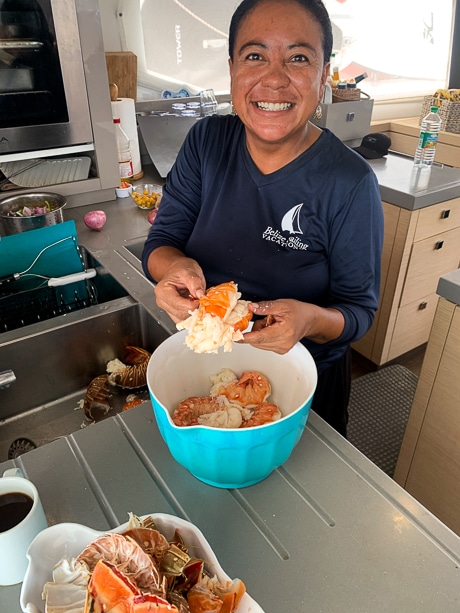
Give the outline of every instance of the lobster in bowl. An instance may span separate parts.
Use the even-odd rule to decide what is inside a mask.
[[[231,281],[209,288],[199,300],[198,308],[189,312],[189,317],[176,325],[178,330],[187,330],[188,334],[185,338],[185,344],[196,353],[218,353],[219,348],[223,346],[224,352],[231,352],[234,341],[243,340],[243,331],[247,328],[252,317],[248,307],[249,301],[243,300],[235,282]]]
[[[234,343],[231,352],[197,353],[184,344],[188,330],[182,330],[162,342],[152,354],[147,367],[147,383],[154,412],[160,432],[175,460],[203,482],[220,488],[239,488],[256,484],[267,477],[287,460],[300,439],[305,428],[317,381],[316,365],[309,351],[300,342],[284,355],[255,348],[247,344]],[[260,373],[270,382],[270,398],[263,396],[260,404],[268,403],[277,407],[280,412],[279,418],[264,420],[249,427],[217,427],[195,422],[196,413],[193,407],[191,424],[178,425],[174,420],[174,413],[184,399],[209,397],[211,378],[225,369],[239,374],[238,381],[223,386],[231,401],[235,400],[244,388],[253,387],[259,381],[251,373]],[[190,407],[186,407],[179,419],[186,418]]]

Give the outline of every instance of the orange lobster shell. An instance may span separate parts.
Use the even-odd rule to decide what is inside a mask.
[[[179,609],[160,596],[142,592],[136,588],[130,580],[113,565],[103,560],[99,560],[95,567],[88,587],[84,613],[179,613]]]
[[[229,316],[231,312],[236,306],[241,295],[238,291],[236,284],[232,281],[210,287],[204,296],[199,299],[200,307],[204,312],[218,317],[224,320]],[[233,325],[234,329],[242,331],[246,329],[248,324],[252,317],[252,313],[248,311],[242,318]]]
[[[231,282],[223,283],[217,286],[212,287],[207,290],[206,294],[199,299],[200,305],[203,309],[206,312],[224,319],[227,314],[235,305],[237,301],[237,289],[234,282],[232,280]]]

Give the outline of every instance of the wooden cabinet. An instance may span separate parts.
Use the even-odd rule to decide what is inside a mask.
[[[353,345],[354,349],[377,365],[381,365],[427,342],[438,300],[436,289],[439,277],[457,268],[460,261],[460,197],[417,210],[408,210],[383,201],[385,224],[384,243],[382,259],[381,294],[379,307],[372,327],[364,337]]]
[[[460,306],[440,297],[412,407],[394,475],[395,480],[455,532],[460,535],[460,444]]]
[[[372,122],[372,131],[388,133],[392,141],[391,150],[413,156],[417,146],[420,129],[420,117],[415,117],[381,122]],[[460,168],[460,134],[441,131],[438,138],[438,143],[436,149],[435,162],[454,167]]]

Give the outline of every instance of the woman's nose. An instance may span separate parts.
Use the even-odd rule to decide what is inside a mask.
[[[281,62],[270,62],[267,67],[262,79],[263,84],[272,88],[273,89],[277,89],[285,87],[289,84],[290,80],[287,71],[286,66]]]

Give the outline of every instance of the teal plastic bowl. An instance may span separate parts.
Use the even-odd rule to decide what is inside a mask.
[[[304,431],[317,382],[317,372],[313,358],[306,348],[299,343],[286,354],[281,355],[234,342],[232,352],[213,354],[196,354],[184,345],[186,330],[173,335],[163,342],[152,354],[147,370],[147,382],[154,412],[160,432],[175,460],[187,469],[198,479],[210,485],[223,488],[240,488],[252,485],[263,480],[287,460]],[[283,415],[279,421],[257,427],[241,429],[225,429],[202,426],[179,427],[174,424],[171,417],[178,403],[190,396],[205,396],[209,394],[209,376],[218,372],[223,368],[231,368],[238,376],[246,370],[259,371],[269,379],[273,392],[268,400],[278,405]]]

